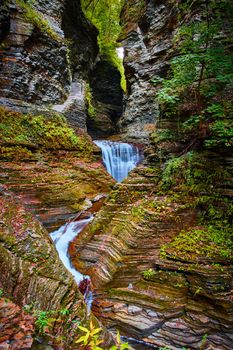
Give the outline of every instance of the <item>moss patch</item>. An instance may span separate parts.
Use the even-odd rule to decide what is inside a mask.
[[[24,16],[27,21],[32,24],[42,32],[48,35],[53,39],[57,41],[61,41],[62,39],[52,28],[48,21],[44,18],[43,14],[42,14],[38,11],[29,3],[22,0],[16,0],[17,5],[21,8],[22,8],[24,12]]]
[[[172,257],[186,261],[214,260],[215,262],[219,260],[220,261],[227,259],[229,263],[233,261],[233,245],[232,241],[233,235],[233,230],[228,227],[216,227],[211,226],[205,227],[194,228],[190,230],[186,231],[181,231],[177,237],[173,241],[168,244],[163,246],[162,251],[162,255],[164,252],[166,256]]]
[[[3,107],[0,107],[0,133],[1,137],[0,146],[0,157],[4,159],[28,159],[35,157],[35,153],[39,156],[39,151],[52,150],[64,150],[77,151],[77,156],[86,157],[90,157],[93,151],[93,147],[91,143],[85,135],[78,135],[73,129],[69,127],[66,121],[62,116],[55,114],[49,116],[39,115],[35,116],[29,115],[24,115],[20,113],[9,110]]]

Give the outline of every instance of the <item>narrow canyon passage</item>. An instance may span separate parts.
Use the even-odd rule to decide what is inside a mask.
[[[127,177],[129,172],[135,168],[143,159],[143,152],[142,148],[139,149],[136,145],[120,142],[116,142],[104,140],[93,141],[102,151],[103,162],[108,172],[118,183],[123,181]],[[69,247],[72,242],[93,219],[93,215],[87,210],[87,213],[82,213],[80,217],[87,216],[87,218],[73,220],[60,227],[59,229],[51,233],[50,235],[53,240],[60,258],[65,267],[73,276],[78,286],[81,286],[80,282],[90,278],[89,276],[85,276],[76,269],[73,266],[69,253]],[[132,345],[132,349],[139,350],[148,349],[153,349],[156,347],[152,347],[144,341],[137,341],[133,339],[122,337],[122,339]],[[90,288],[83,291],[88,312],[92,311],[91,310],[93,299],[93,292]]]
[[[97,342],[99,350],[121,350],[128,347],[111,335],[117,332],[137,350],[233,350],[233,233],[232,229],[233,167],[233,52],[232,48],[233,14],[233,0],[159,0],[1,0],[0,5],[0,348],[6,350],[94,350]]]

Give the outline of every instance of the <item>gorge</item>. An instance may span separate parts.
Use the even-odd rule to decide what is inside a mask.
[[[188,350],[231,350],[233,346],[233,246],[232,219],[233,73],[232,27],[233,23],[233,6],[231,0],[133,0],[24,0],[5,0],[0,3],[0,327],[0,349],[68,350],[127,349],[129,341],[133,349]],[[83,276],[90,276],[91,297],[88,301],[85,294],[86,286],[77,287]],[[123,62],[119,55],[119,47],[124,53]],[[116,335],[118,330],[123,338],[121,343]],[[89,331],[87,339],[80,339]]]

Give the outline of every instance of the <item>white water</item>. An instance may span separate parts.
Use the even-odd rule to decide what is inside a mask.
[[[122,182],[128,175],[131,170],[136,167],[139,162],[141,161],[142,157],[138,148],[134,145],[126,143],[98,140],[93,142],[102,150],[102,155],[104,164],[109,174],[118,182]]]
[[[74,268],[70,260],[70,255],[69,257],[68,251],[69,245],[74,239],[84,228],[92,219],[94,217],[90,217],[90,218],[78,221],[79,222],[72,222],[65,225],[61,227],[56,231],[52,232],[50,235],[55,244],[57,250],[60,258],[66,268],[70,271],[74,278],[77,284],[83,279],[83,275]]]

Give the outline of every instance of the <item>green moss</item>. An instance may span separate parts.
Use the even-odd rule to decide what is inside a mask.
[[[124,92],[126,89],[126,80],[124,70],[123,61],[118,56],[116,50],[118,46],[117,42],[119,35],[121,31],[120,20],[120,15],[122,8],[123,4],[123,0],[111,1],[102,0],[95,2],[91,2],[87,0],[82,0],[81,3],[83,12],[86,16],[93,24],[97,28],[99,32],[98,37],[98,44],[101,56],[106,60],[114,65],[119,71],[121,75],[121,86]]]
[[[91,91],[90,84],[86,82],[85,89],[85,98],[88,114],[89,117],[94,118],[95,118],[96,114],[96,110],[93,104],[92,89]]]
[[[171,256],[182,260],[193,261],[203,259],[215,260],[218,259],[223,260],[233,261],[233,245],[232,241],[233,235],[233,231],[230,227],[210,226],[208,227],[196,228],[186,231],[181,231],[177,237],[173,241],[168,244],[164,245],[161,249],[162,257]]]
[[[156,273],[151,267],[150,269],[142,271],[142,275],[144,279],[149,280],[151,280],[156,274]]]
[[[43,150],[68,150],[77,151],[77,156],[87,157],[91,156],[93,150],[92,145],[89,140],[88,141],[84,135],[77,135],[73,129],[69,127],[65,119],[59,115],[55,114],[48,116],[40,115],[36,116],[28,115],[24,115],[20,113],[9,110],[3,107],[0,107],[0,132],[1,136],[0,149],[0,156],[4,159],[10,159],[11,157],[19,159],[29,159],[33,157],[33,152],[35,153],[42,149]]]
[[[127,2],[126,0],[123,9],[123,21],[124,25],[122,29],[121,36],[124,38],[134,27],[136,23],[136,26],[139,20],[142,16],[143,15],[146,8],[146,1],[144,0],[136,0],[138,1],[132,0],[128,0]]]
[[[160,189],[166,191],[174,188],[187,191],[193,194],[198,194],[203,191],[207,193],[213,193],[213,186],[217,184],[222,182],[230,176],[229,172],[224,169],[220,167],[218,163],[209,160],[208,153],[200,153],[192,151],[185,154],[179,157],[174,157],[168,160],[165,164],[162,173],[162,177],[161,181],[159,185]]]
[[[49,23],[40,12],[35,9],[31,3],[23,1],[24,0],[16,0],[18,6],[22,8],[24,11],[24,16],[27,21],[31,23],[42,32],[47,34],[48,35],[53,39],[57,41],[61,41],[62,39],[52,28]]]
[[[26,148],[19,146],[15,146],[8,147],[0,146],[0,159],[7,160],[11,159],[20,160],[29,160],[34,158],[32,152]]]

